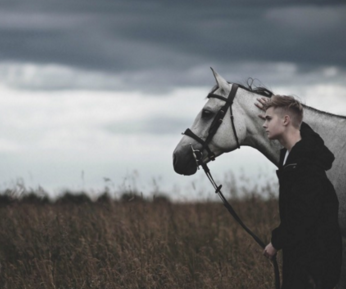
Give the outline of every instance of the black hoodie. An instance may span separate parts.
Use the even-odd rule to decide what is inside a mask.
[[[333,186],[327,177],[325,171],[330,169],[334,160],[334,155],[324,144],[323,139],[304,122],[301,127],[301,139],[292,147],[284,166],[283,161],[286,149],[282,149],[280,155],[280,164],[277,172],[280,188],[279,195],[280,225],[272,233],[271,241],[274,248],[283,250],[283,288],[304,288],[302,280],[308,275],[322,283],[322,288],[333,288],[337,283],[340,276],[342,252],[342,244],[338,221],[338,200]]]

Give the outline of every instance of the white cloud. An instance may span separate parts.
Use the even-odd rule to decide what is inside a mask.
[[[33,90],[43,90],[86,89],[93,90],[106,89],[111,90],[117,88],[122,88],[124,85],[124,79],[119,77],[119,75],[98,71],[89,71],[54,63],[41,65],[32,63],[24,63],[2,62],[0,65],[0,75],[2,84],[14,89]]]
[[[121,183],[125,175],[135,169],[144,170],[144,182],[162,173],[166,174],[174,174],[171,164],[171,156],[175,145],[180,138],[179,134],[170,137],[168,133],[165,137],[158,135],[132,133],[128,134],[110,132],[105,127],[110,124],[117,123],[121,126],[124,120],[132,119],[139,122],[143,122],[154,115],[161,115],[179,117],[185,115],[192,119],[196,113],[196,107],[189,107],[185,104],[195,102],[202,105],[204,97],[200,90],[189,89],[173,93],[164,98],[143,96],[137,93],[72,91],[36,91],[12,90],[2,86],[0,90],[0,153],[7,162],[0,163],[0,172],[2,172],[2,180],[8,182],[19,177],[26,177],[29,171],[34,178],[32,186],[39,184],[50,189],[57,187],[76,187],[75,183],[80,183],[79,173],[84,170],[91,186],[103,186],[103,177],[116,177],[116,182]]]
[[[171,70],[172,75],[164,71],[153,69],[140,70],[135,72],[108,73],[95,70],[87,70],[56,64],[47,64],[43,65],[28,63],[0,63],[0,87],[14,91],[21,90],[27,93],[33,92],[37,95],[45,95],[49,92],[50,96],[71,94],[71,98],[78,98],[81,94],[84,99],[91,95],[104,95],[108,92],[118,97],[120,102],[128,102],[128,99],[123,100],[120,96],[124,95],[126,98],[132,98],[133,94],[149,97],[148,102],[152,106],[151,96],[155,96],[156,100],[176,94],[184,87],[184,93],[191,93],[191,88],[201,87],[200,93],[204,95],[214,84],[214,79],[208,64],[192,66],[182,74]],[[322,66],[318,68],[301,71],[297,64],[288,62],[276,62],[245,61],[235,62],[231,67],[227,62],[223,65],[215,65],[213,68],[224,76],[227,81],[245,83],[251,76],[256,80],[253,85],[263,85],[271,89],[278,85],[287,87],[319,85],[343,85],[346,77],[346,71],[334,66]],[[74,89],[79,94],[73,94]]]
[[[8,153],[6,152],[14,153],[18,152],[22,150],[22,148],[21,144],[15,141],[7,140],[9,139],[0,138],[0,152],[3,152]]]

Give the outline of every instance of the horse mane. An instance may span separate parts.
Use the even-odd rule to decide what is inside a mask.
[[[254,79],[250,78],[248,78],[247,83],[246,85],[238,83],[233,83],[236,84],[239,86],[239,87],[252,93],[258,94],[269,98],[275,94],[270,90],[263,86],[253,87],[253,85]],[[211,91],[212,94],[215,90],[216,90],[218,86],[216,85],[215,84]],[[230,84],[232,84],[232,82],[227,82]]]
[[[274,94],[272,91],[267,88],[263,86],[253,86],[254,79],[249,77],[246,84],[234,83],[235,84],[236,84],[241,88],[252,93],[253,93],[266,97],[271,98]],[[318,113],[325,114],[323,115],[329,116],[346,119],[346,116],[340,115],[335,114],[319,110],[315,108],[309,106],[302,103],[303,107],[311,110]],[[215,85],[212,89],[213,92],[217,87],[217,85]],[[227,83],[232,84],[232,81]]]
[[[238,83],[236,83],[237,85],[243,89],[253,93],[261,95],[269,98],[275,94],[270,90],[263,86],[259,86],[253,87],[254,78],[248,78],[246,85]],[[230,81],[229,83],[231,84]]]
[[[254,79],[250,78],[249,78],[246,85],[241,84],[237,83],[238,86],[250,92],[271,98],[274,94],[273,92],[265,87],[261,86],[257,87],[253,87],[253,85]],[[328,116],[336,117],[346,119],[346,116],[334,114],[328,112],[322,111],[304,104],[302,104],[304,108],[306,108],[318,113]]]

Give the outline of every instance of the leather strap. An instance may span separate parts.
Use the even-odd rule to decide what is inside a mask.
[[[207,98],[217,98],[226,102],[225,104],[219,111],[216,115],[209,129],[208,135],[206,139],[207,140],[203,140],[195,134],[188,128],[183,134],[188,136],[192,138],[201,144],[202,144],[202,151],[207,149],[209,160],[215,160],[215,155],[208,146],[220,126],[227,111],[230,107],[230,115],[232,127],[235,138],[237,144],[237,148],[240,148],[239,140],[236,131],[234,123],[234,119],[232,109],[232,105],[238,88],[238,84],[232,84],[231,90],[227,98],[213,93],[208,94]]]
[[[216,193],[218,194],[223,203],[223,204],[232,216],[238,223],[256,242],[256,243],[260,245],[263,250],[265,246],[265,245],[263,241],[246,226],[242,221],[231,205],[224,196],[221,191],[222,185],[217,186],[211,174],[209,169],[206,164],[202,164],[202,167],[205,173],[212,184],[214,188]],[[273,266],[275,278],[275,287],[276,289],[280,289],[280,275],[279,268],[276,257],[275,255],[272,259]]]
[[[202,150],[205,149],[207,150],[209,158],[212,160],[215,160],[215,155],[210,149],[206,141],[205,141],[200,138],[195,134],[188,128],[189,129],[186,129],[184,133],[181,133],[188,136],[194,139],[201,144],[202,144],[203,147]]]

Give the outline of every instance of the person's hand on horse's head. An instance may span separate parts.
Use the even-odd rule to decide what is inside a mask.
[[[254,103],[256,107],[257,107],[263,111],[265,112],[265,105],[270,99],[266,97],[261,97],[263,98],[257,98],[257,102]],[[258,117],[259,117],[264,120],[265,120],[265,115],[263,114],[259,114]]]

